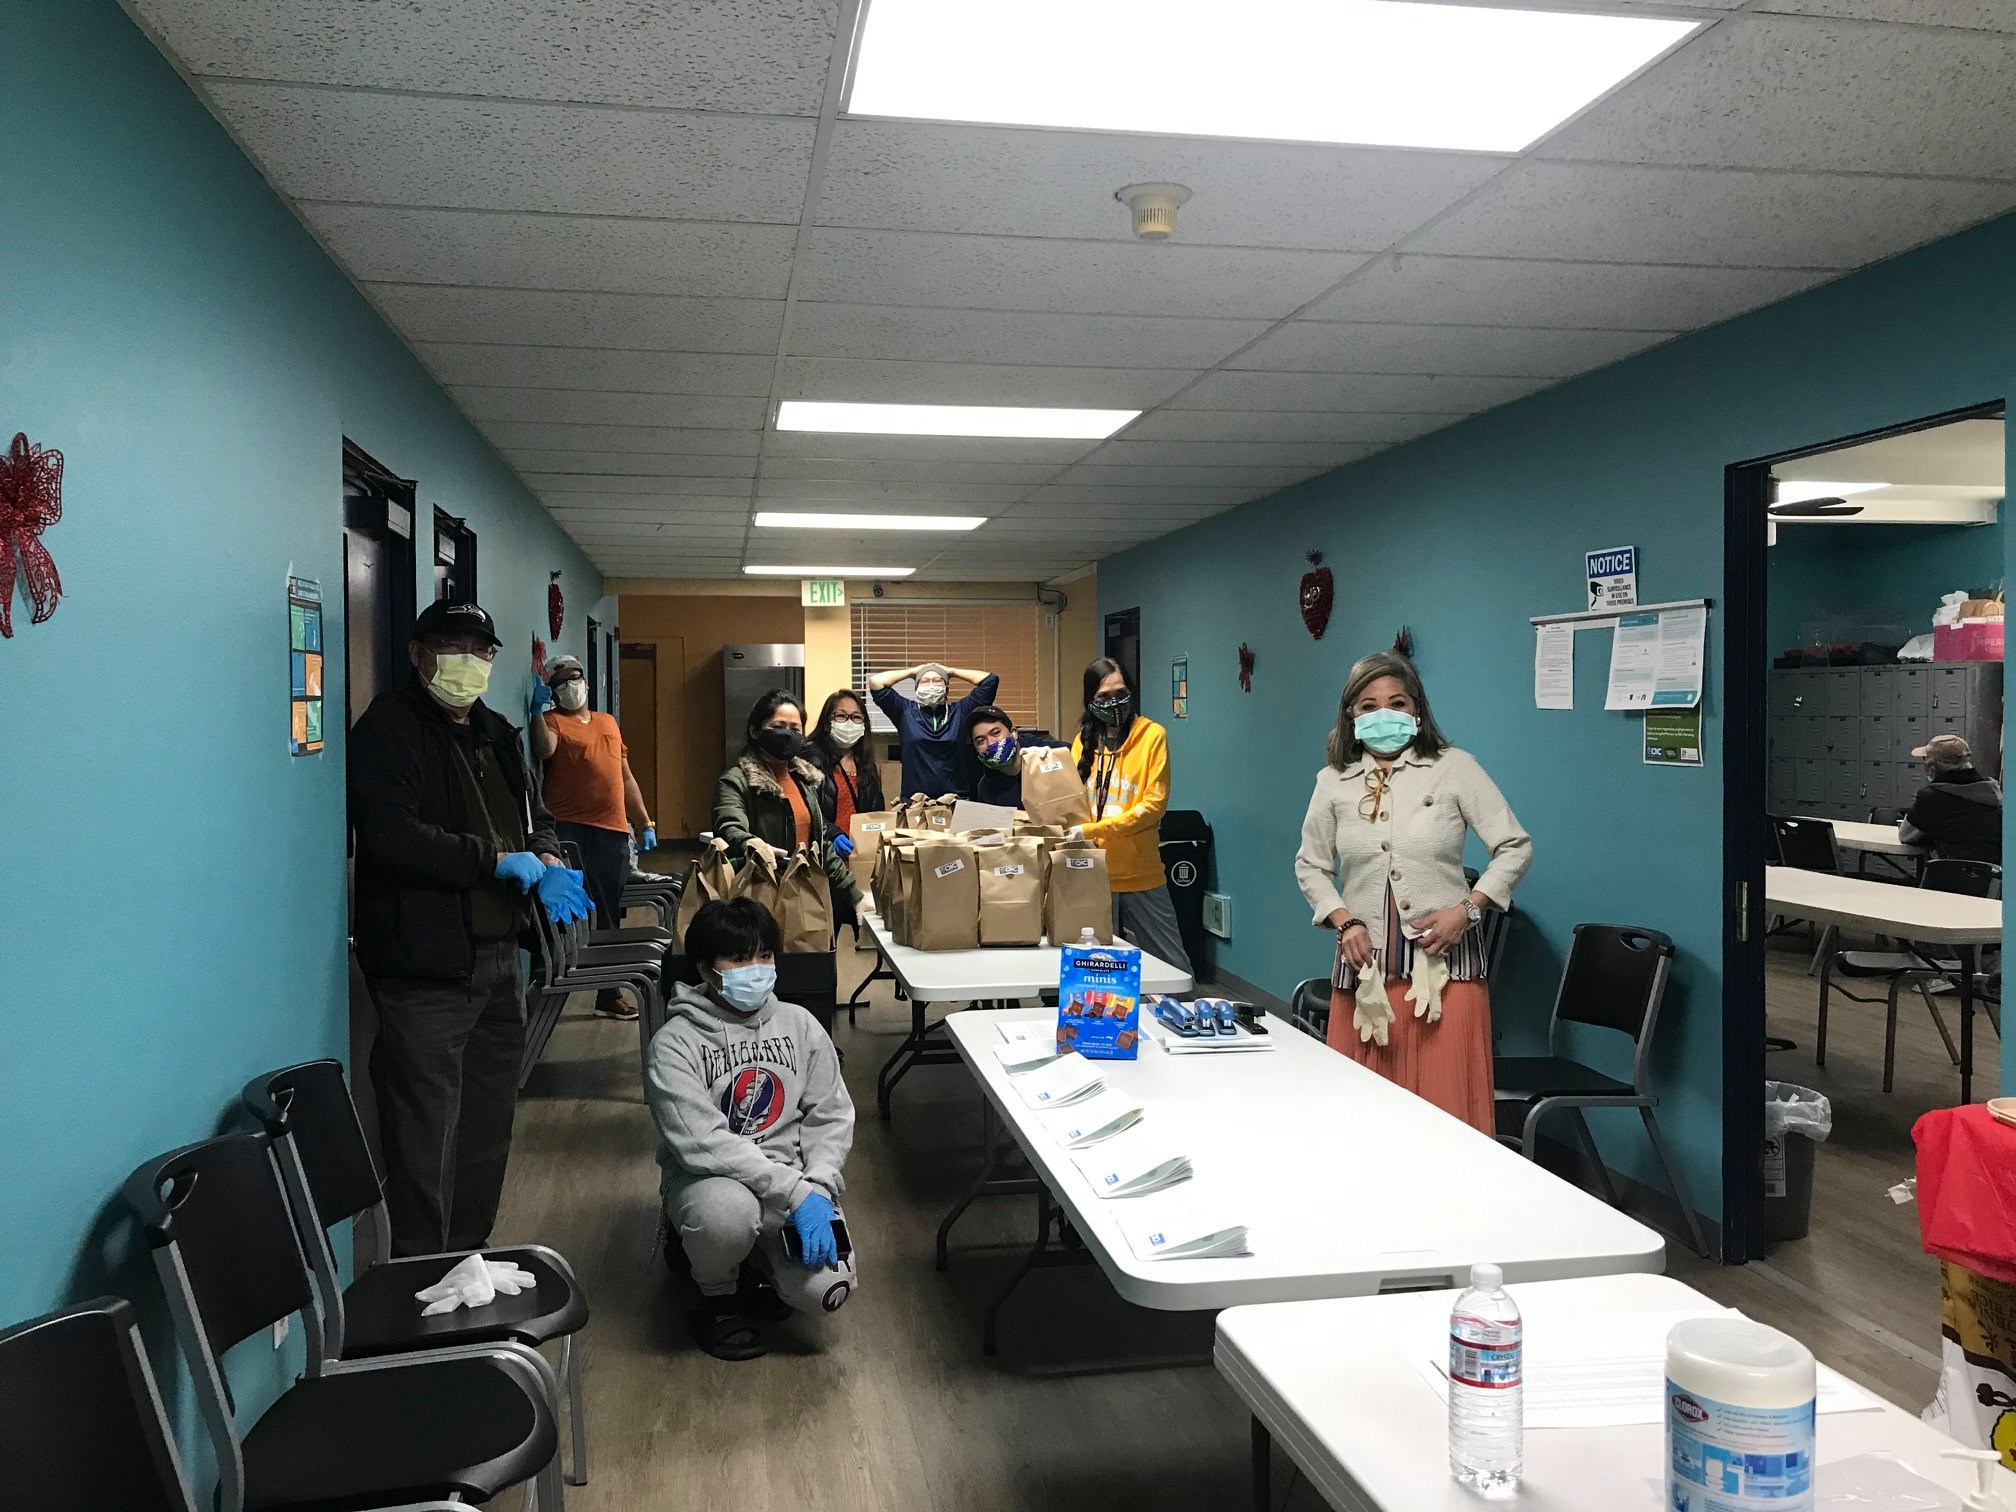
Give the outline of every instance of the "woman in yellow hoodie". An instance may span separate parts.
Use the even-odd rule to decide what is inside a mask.
[[[1086,667],[1083,684],[1085,711],[1071,752],[1087,788],[1093,818],[1082,827],[1082,837],[1096,841],[1106,853],[1114,904],[1114,927],[1145,951],[1187,973],[1191,969],[1169,893],[1159,851],[1159,826],[1169,798],[1169,766],[1166,736],[1161,726],[1136,711],[1134,691],[1119,663],[1102,657]]]

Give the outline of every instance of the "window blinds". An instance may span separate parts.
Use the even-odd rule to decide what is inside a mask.
[[[865,690],[871,675],[932,660],[948,666],[998,674],[1001,680],[996,702],[1020,725],[1038,725],[1037,695],[1038,606],[1034,603],[909,604],[895,601],[868,601],[851,605],[853,686]],[[870,707],[871,729],[887,734],[892,728],[878,708]],[[953,697],[963,694],[964,686],[954,686]]]

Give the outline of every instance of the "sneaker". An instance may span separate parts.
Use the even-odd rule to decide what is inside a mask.
[[[595,1004],[594,1010],[597,1015],[609,1019],[626,1022],[635,1022],[639,1016],[638,1008],[621,995],[608,998],[598,997]]]

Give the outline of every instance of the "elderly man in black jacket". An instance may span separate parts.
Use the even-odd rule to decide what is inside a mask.
[[[2000,863],[2002,856],[2002,795],[1999,783],[1978,773],[1967,741],[1957,734],[1943,733],[1911,753],[1924,762],[1928,782],[1919,791],[1900,823],[1900,836],[1906,843],[1924,846],[1937,858]]]
[[[531,921],[532,895],[557,920],[585,917],[589,904],[578,873],[561,865],[553,823],[528,778],[518,730],[480,701],[499,642],[490,616],[476,605],[437,602],[418,615],[408,653],[416,673],[405,685],[380,695],[359,719],[349,738],[349,814],[356,838],[354,933],[360,964],[371,985],[381,1021],[370,1065],[379,1107],[394,1255],[478,1249],[489,1242],[509,1153],[525,1027],[518,937]]]

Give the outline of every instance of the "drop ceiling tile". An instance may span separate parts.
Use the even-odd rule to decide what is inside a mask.
[[[2008,108],[2016,65],[2016,37],[1986,32],[1949,31],[1748,15],[1715,28],[1573,122],[1538,151],[1545,158],[1803,170],[2007,178],[2016,174],[2016,120]]]
[[[1416,251],[1633,262],[1848,269],[1868,263],[1966,227],[2016,205],[2016,186],[1933,180],[1529,161],[1519,164],[1468,204],[1420,236]]]
[[[411,341],[506,342],[545,346],[774,356],[782,326],[783,301],[458,288],[432,285],[372,284],[366,290]]]
[[[1267,329],[1266,321],[1220,320],[942,309],[908,309],[885,306],[802,303],[796,307],[789,343],[792,355],[809,357],[1137,368],[1208,368]]]
[[[956,482],[1031,485],[1050,480],[1062,463],[1004,463],[925,460],[898,461],[880,460],[835,460],[765,456],[762,471],[765,478],[781,478],[878,481]]]
[[[2009,32],[2016,32],[2016,7],[2007,0],[1766,0],[1756,8],[1762,11],[1893,22],[1909,22]]]
[[[1005,504],[1014,502],[1028,490],[1022,485],[917,482],[909,481],[867,482],[763,477],[757,480],[756,494],[759,499],[788,500],[794,499],[846,501],[866,505],[895,500],[911,500],[947,504]]]
[[[1160,403],[1200,375],[1192,370],[1133,370],[1121,368],[1058,367],[854,360],[790,357],[780,363],[780,397],[834,401],[1122,408],[1146,408]]]
[[[1186,246],[1239,245],[1370,252],[1383,248],[1488,179],[1508,160],[1484,155],[1271,144],[1207,139],[843,119],[836,124],[819,211],[822,225],[1087,239],[1127,244],[1132,240],[1128,214],[1111,196],[1124,184],[1170,179],[1190,186],[1195,196],[1181,210],[1179,232]]]
[[[1038,510],[1055,505],[1076,508],[1085,506],[1110,507],[1134,504],[1153,506],[1209,505],[1221,507],[1244,503],[1263,491],[1246,486],[1148,483],[1105,484],[1095,478],[1093,482],[1045,485],[1031,491],[1024,507]]]
[[[525,484],[544,499],[556,494],[619,496],[672,497],[679,496],[746,501],[752,496],[751,480],[740,478],[690,478],[616,474],[561,473],[523,472]]]
[[[629,542],[652,542],[669,545],[710,541],[741,541],[747,522],[641,522],[574,522],[567,527],[569,534],[578,541],[606,543]]]
[[[1284,487],[1324,468],[1138,464],[1122,469],[1097,466],[1088,462],[1075,465],[1057,476],[1057,485],[1085,484],[1098,485],[1123,478],[1142,485],[1182,485],[1244,488],[1250,497],[1254,492]]]
[[[888,232],[822,227],[812,232],[801,280],[800,297],[813,301],[968,309],[1034,310],[1133,315],[1177,315],[1279,319],[1289,314],[1364,262],[1359,255],[1113,241],[1047,241],[1018,236]]]
[[[361,4],[348,0],[134,0],[133,7],[196,73],[347,85],[365,79],[382,88],[564,100],[592,100],[693,109],[817,115],[835,34],[837,0],[626,0],[612,4],[558,6],[533,0],[429,0],[425,4]]]
[[[767,408],[765,400],[746,397],[677,396],[645,393],[615,393],[541,388],[449,385],[449,392],[471,417],[480,422],[522,420],[622,425],[761,429]]]
[[[761,431],[659,426],[596,425],[564,422],[488,421],[480,428],[498,449],[563,448],[616,452],[662,452],[725,456],[756,456],[764,441]]]
[[[1483,376],[1381,375],[1343,375],[1222,371],[1208,375],[1179,398],[1171,408],[1283,410],[1319,411],[1335,416],[1355,411],[1424,415],[1467,415],[1549,386],[1553,380]]]
[[[1312,307],[1307,319],[1348,321],[1435,321],[1482,325],[1529,325],[1569,328],[1680,330],[1709,325],[1808,288],[1832,275],[1788,270],[1637,266],[1495,258],[1455,258],[1408,254],[1372,261],[1339,290]]]
[[[1130,467],[1146,464],[1178,464],[1202,469],[1299,468],[1332,468],[1370,454],[1378,446],[1262,441],[1226,442],[1135,440],[1130,432],[1126,438],[1108,442],[1084,459],[1087,467]]]
[[[577,524],[589,529],[598,524],[674,523],[719,526],[749,524],[751,505],[747,499],[716,500],[694,497],[665,501],[662,506],[639,509],[607,507],[575,508],[547,505],[556,522],[571,530]],[[681,507],[689,504],[719,506],[695,509]]]
[[[1347,414],[1221,410],[1194,410],[1167,408],[1148,413],[1125,430],[1127,441],[1260,441],[1314,443],[1340,446],[1405,441],[1450,424],[1449,415]]]
[[[418,342],[414,347],[433,373],[444,383],[679,394],[704,394],[768,398],[774,358],[754,356],[456,342]]]
[[[1059,465],[1078,459],[1099,443],[1092,441],[1001,438],[874,436],[772,431],[763,437],[764,456],[774,458],[820,458],[844,460],[1019,462]]]
[[[550,211],[795,224],[802,206],[816,124],[814,119],[686,114],[497,100],[451,99],[322,88],[279,87],[212,80],[205,86],[219,112],[277,188],[296,198],[478,209]]]
[[[565,473],[746,480],[756,474],[758,458],[747,456],[725,456],[676,453],[628,453],[597,451],[540,449],[506,451],[506,460],[525,474]],[[736,482],[729,482],[723,491],[732,491]]]
[[[1606,364],[1669,338],[1674,332],[1569,331],[1525,327],[1295,321],[1278,328],[1228,364],[1235,369],[1375,374],[1402,373],[1562,378]]]
[[[302,207],[306,218],[352,275],[361,280],[701,296],[782,299],[787,291],[796,227],[733,223],[711,223],[313,203]]]

